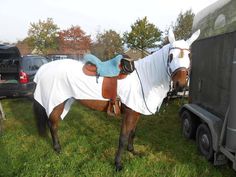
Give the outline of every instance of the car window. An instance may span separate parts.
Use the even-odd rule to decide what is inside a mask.
[[[27,58],[22,60],[23,70],[26,71],[31,71],[32,63],[31,59]]]
[[[38,70],[39,69],[42,64],[43,66],[43,60],[42,62],[41,58],[32,58],[32,63],[31,70],[33,71],[34,70]]]
[[[41,59],[43,63],[44,64],[48,63],[48,60],[44,58],[41,58]]]
[[[39,57],[24,57],[23,60],[23,70],[28,71],[35,71],[39,69],[43,64],[47,63],[49,62],[45,59],[47,58]]]

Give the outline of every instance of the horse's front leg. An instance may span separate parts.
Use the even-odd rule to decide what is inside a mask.
[[[135,135],[135,128],[132,130],[131,131],[129,135],[128,142],[127,150],[130,152],[134,153],[134,148],[133,143]]]
[[[59,106],[55,107],[51,114],[50,115],[48,122],[48,124],[51,134],[53,143],[53,147],[56,152],[60,153],[61,150],[61,146],[59,141],[58,132],[58,126],[60,119],[60,117],[62,113],[64,108],[64,104],[60,104]]]
[[[134,151],[133,144],[134,134],[136,126],[137,123],[140,116],[140,114],[131,110],[132,109],[126,108],[124,119],[123,118],[122,123],[121,130],[119,140],[119,144],[115,159],[115,162],[116,170],[119,171],[122,169],[121,158],[121,156],[125,148],[128,140],[129,143],[128,144],[128,150],[130,151]]]

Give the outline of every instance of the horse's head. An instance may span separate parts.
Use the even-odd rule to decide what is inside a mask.
[[[197,39],[200,34],[200,30],[196,31],[188,40],[182,40],[176,41],[173,33],[170,29],[169,33],[168,38],[170,42],[170,47],[169,51],[167,64],[168,70],[169,73],[173,82],[173,89],[177,91],[182,91],[187,85],[189,72],[190,66],[190,47],[193,42]]]

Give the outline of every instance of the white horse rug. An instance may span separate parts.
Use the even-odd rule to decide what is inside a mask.
[[[118,81],[118,86],[117,91],[122,103],[133,110],[142,114],[147,115],[155,113],[160,107],[164,98],[169,90],[170,76],[177,68],[189,68],[190,63],[189,54],[189,48],[193,41],[196,40],[200,33],[200,31],[196,31],[188,40],[175,41],[173,32],[168,34],[170,43],[158,51],[146,57],[135,62],[135,66],[136,70],[124,79]],[[41,104],[45,109],[48,117],[54,108],[66,100],[64,111],[61,117],[63,119],[67,113],[74,99],[99,100],[107,100],[102,97],[102,88],[103,76],[97,79],[93,76],[88,76],[83,73],[82,68],[84,64],[78,61],[69,59],[56,61],[43,65],[38,71],[34,80],[37,83],[34,95],[35,100]],[[169,53],[173,56],[173,60],[168,60]]]
[[[102,100],[107,100],[102,97],[102,87],[103,77],[96,78],[92,76],[88,76],[83,73],[82,68],[84,64],[75,60],[68,59],[64,60],[60,60],[51,62],[42,66],[38,71],[35,77],[34,81],[37,85],[34,95],[35,100],[41,104],[45,109],[48,117],[55,107],[65,101],[66,103],[63,113],[61,117],[63,119],[69,110],[74,98],[75,99]],[[162,63],[163,61],[162,56],[157,58],[158,52],[134,63],[141,80],[135,71],[124,79],[118,81],[118,89],[117,91],[122,103],[134,110],[142,114],[149,115],[156,112],[157,108],[161,105],[163,98],[165,97],[168,90],[168,85],[169,81],[167,76],[163,75],[165,68]],[[158,80],[159,84],[155,87],[152,85],[157,82],[154,80]],[[140,81],[142,84],[141,88]],[[146,100],[147,107],[145,104]]]

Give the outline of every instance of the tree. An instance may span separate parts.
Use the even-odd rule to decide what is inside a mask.
[[[59,28],[56,24],[55,25],[52,18],[47,18],[47,20],[45,21],[41,21],[40,19],[38,23],[30,23],[30,28],[28,31],[28,35],[32,44],[32,45],[37,52],[37,53],[46,55],[49,51],[54,50],[55,50],[58,48],[57,41],[57,37],[58,33],[57,32]]]
[[[189,11],[188,9],[185,13],[181,12],[179,13],[181,14],[179,14],[174,26],[173,25],[173,30],[176,38],[177,40],[184,39],[186,40],[187,39],[191,36],[192,32],[192,29],[193,19],[195,15],[192,11],[191,8]]]
[[[121,36],[116,32],[112,30],[108,30],[103,33],[98,33],[96,38],[97,38],[95,43],[93,45],[92,49],[92,53],[99,57],[99,58],[107,60],[106,59],[114,58],[113,57],[118,54],[123,53],[124,49],[123,50],[123,45]]]
[[[157,47],[156,41],[160,41],[161,32],[162,33],[155,25],[148,22],[147,17],[142,18],[144,19],[139,19],[132,25],[131,26],[131,32],[125,32],[124,35],[124,40],[126,44],[127,42],[128,47],[139,49],[142,51],[146,50],[145,49]]]
[[[30,38],[26,37],[28,38],[26,38],[21,41],[17,41],[16,45],[20,51],[21,55],[26,55],[31,54],[33,50],[32,46],[32,42]]]
[[[82,54],[86,52],[90,49],[91,45],[91,39],[89,35],[86,35],[84,31],[78,26],[71,26],[69,29],[59,32],[59,51],[64,53],[77,54]]]

